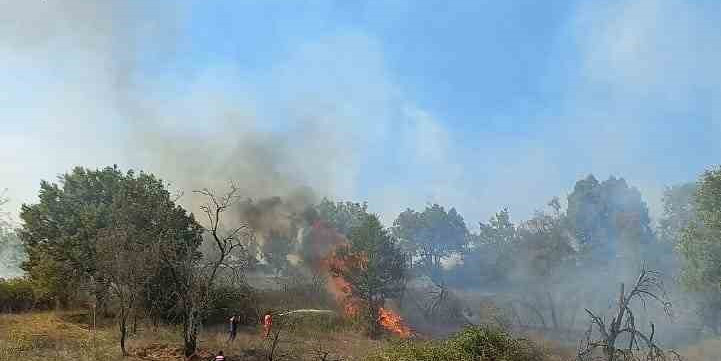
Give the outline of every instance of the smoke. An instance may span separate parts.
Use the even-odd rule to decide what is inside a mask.
[[[91,4],[84,2],[32,1],[4,3],[0,40],[1,65],[24,79],[1,74],[0,83],[17,91],[3,95],[3,103],[19,105],[3,110],[3,118],[19,120],[2,126],[11,139],[4,140],[1,154],[3,186],[9,188],[14,202],[8,206],[16,213],[20,202],[34,202],[39,179],[51,179],[77,165],[99,167],[113,164],[153,172],[187,194],[180,201],[194,211],[198,203],[190,191],[206,187],[221,190],[233,179],[249,197],[290,196],[310,187],[317,197],[327,196],[342,199],[368,199],[388,222],[408,204],[419,206],[453,190],[448,199],[463,199],[452,183],[458,180],[459,168],[448,161],[448,143],[445,129],[430,115],[408,101],[388,74],[383,52],[376,39],[356,31],[342,31],[284,46],[284,55],[251,76],[240,64],[224,59],[212,59],[187,66],[177,61],[188,44],[182,29],[188,22],[189,5],[132,5],[119,1]],[[384,180],[386,168],[404,166],[404,173],[418,185],[412,190],[404,179]],[[248,39],[238,37],[238,46]]]
[[[4,190],[0,194],[0,279],[15,277],[22,275],[20,267],[25,258],[23,247],[16,233],[13,229],[14,223],[9,213],[2,208],[9,201],[4,196]]]
[[[222,193],[233,180],[250,200],[243,202],[234,216],[247,221],[263,235],[272,231],[292,236],[303,208],[323,197],[364,201],[389,224],[406,207],[418,209],[431,202],[456,207],[472,225],[507,205],[514,216],[524,220],[549,198],[571,190],[572,183],[590,172],[604,179],[609,175],[621,175],[640,188],[653,216],[659,216],[662,186],[686,180],[719,158],[718,115],[720,43],[716,23],[703,15],[718,12],[717,4],[646,0],[600,4],[586,1],[571,8],[554,39],[546,77],[556,81],[542,90],[558,95],[560,101],[543,100],[529,109],[549,107],[540,112],[507,110],[502,114],[476,113],[466,119],[444,119],[447,115],[414,102],[421,90],[411,94],[390,45],[378,31],[291,16],[273,26],[247,21],[254,13],[227,12],[239,27],[217,24],[225,37],[206,40],[195,22],[202,12],[197,4],[170,2],[0,0],[0,69],[0,86],[11,91],[0,92],[0,187],[7,187],[12,201],[4,208],[16,215],[21,202],[35,202],[39,179],[51,179],[75,166],[101,167],[113,164],[152,172],[186,193],[179,201],[195,212],[201,200],[191,191],[207,187]],[[603,288],[604,292],[589,292],[587,298],[606,301],[614,297],[619,276],[593,270],[568,277],[552,292],[558,298],[582,286],[584,290]],[[513,129],[520,114],[532,120],[527,133],[514,137],[484,129],[500,122]],[[376,3],[370,10],[385,14],[387,23],[398,22],[406,5],[395,3],[393,12]],[[261,35],[277,31],[289,39],[279,43]],[[323,28],[311,36],[295,35],[297,28]],[[480,131],[469,131],[458,123],[480,123]],[[475,46],[470,42],[456,45],[464,51]],[[436,13],[438,23],[451,24]],[[526,104],[524,98],[506,104]],[[496,84],[478,84],[493,90]],[[481,73],[496,73],[491,67]]]

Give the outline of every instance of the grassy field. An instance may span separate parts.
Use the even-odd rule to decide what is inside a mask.
[[[41,312],[21,314],[0,314],[0,361],[22,360],[29,361],[86,361],[93,360],[160,361],[183,360],[180,330],[169,326],[154,327],[140,324],[136,334],[132,335],[128,343],[131,355],[123,358],[119,348],[116,327],[112,319],[102,320],[93,332],[87,312],[77,311]],[[320,322],[311,322],[284,329],[280,335],[274,360],[337,360],[358,361],[363,360],[396,342],[392,340],[371,341],[348,325],[331,325]],[[260,329],[250,327],[242,328],[234,342],[228,344],[224,326],[217,326],[202,330],[197,360],[210,360],[218,350],[223,350],[228,360],[246,360],[250,361],[267,360],[269,342],[260,337]],[[686,361],[717,361],[721,352],[721,340],[709,339],[695,345],[678,350]],[[527,335],[545,354],[544,360],[562,361],[574,359],[573,350],[545,340],[539,335]]]
[[[94,333],[85,312],[44,312],[12,315],[0,315],[0,360],[56,361],[115,360],[183,360],[179,329],[141,325],[137,333],[129,339],[130,357],[123,358],[119,349],[117,332],[112,320],[104,320]],[[284,330],[280,335],[275,360],[361,360],[371,353],[377,352],[388,341],[372,341],[351,329],[339,328],[329,332],[310,326]],[[211,359],[214,353],[222,349],[229,360],[266,360],[270,342],[260,338],[260,330],[253,328],[241,329],[236,340],[228,345],[224,326],[204,330],[201,335],[199,355],[201,360]]]

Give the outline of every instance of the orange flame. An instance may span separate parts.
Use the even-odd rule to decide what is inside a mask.
[[[406,325],[401,316],[397,314],[391,310],[381,307],[379,310],[379,323],[387,330],[396,334],[402,338],[407,338],[412,336],[412,332],[410,328]]]
[[[348,244],[347,239],[342,235],[326,225],[324,222],[317,222],[313,225],[312,232],[312,237],[313,245],[319,252],[315,254],[327,254],[320,259],[316,259],[314,263],[327,274],[331,268],[342,268],[347,266],[342,259],[337,258],[335,252],[337,247]],[[361,300],[355,298],[350,295],[350,285],[348,281],[341,277],[337,277],[331,276],[326,286],[329,293],[333,295],[336,301],[343,311],[346,316],[351,317],[358,315],[362,304]],[[412,336],[412,332],[400,316],[391,310],[381,307],[379,311],[378,321],[381,326],[387,330],[403,338],[407,338]],[[362,257],[353,257],[352,262],[357,262],[362,266],[368,260]]]

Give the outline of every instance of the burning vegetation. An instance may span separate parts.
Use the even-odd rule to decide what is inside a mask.
[[[406,340],[401,349],[386,351],[426,355],[442,354],[441,347],[470,347],[462,354],[444,353],[446,359],[471,357],[498,345],[497,355],[520,355],[518,360],[536,360],[539,352],[514,335],[540,334],[573,349],[586,333],[581,320],[590,318],[591,328],[574,357],[579,360],[668,359],[672,354],[662,350],[683,346],[678,340],[692,340],[702,333],[717,334],[719,329],[716,258],[719,227],[717,220],[721,171],[705,173],[697,186],[669,189],[666,200],[669,209],[658,233],[652,231],[647,209],[637,190],[618,178],[600,182],[591,176],[577,182],[564,209],[557,198],[528,221],[513,224],[508,210],[502,210],[473,233],[457,211],[432,204],[422,211],[406,210],[387,228],[363,203],[319,201],[308,195],[293,198],[245,199],[235,183],[224,193],[206,189],[193,193],[203,216],[197,219],[176,203],[165,184],[149,173],[123,172],[115,167],[98,170],[78,168],[63,176],[59,184],[42,183],[39,202],[22,208],[23,227],[13,234],[24,244],[26,278],[0,282],[2,310],[16,312],[34,308],[85,307],[102,320],[114,314],[122,353],[133,356],[133,336],[144,323],[160,328],[165,323],[180,326],[183,352],[188,357],[199,351],[203,326],[226,322],[230,314],[245,327],[253,326],[268,312],[278,316],[271,335],[272,355],[285,355],[279,350],[291,333],[322,326],[329,330],[359,329],[372,340],[391,338]],[[701,318],[681,308],[672,324],[665,313],[644,305],[644,300],[682,301]],[[618,305],[615,316],[608,322],[601,314],[611,304]],[[440,338],[455,334],[450,340],[422,344],[421,338]],[[668,296],[657,287],[664,281],[674,285]],[[301,316],[313,319],[298,327],[290,325]],[[620,283],[631,284],[631,291],[616,294]],[[644,265],[667,272],[643,271],[639,279],[638,271]],[[330,351],[323,346],[318,354],[328,356]],[[482,326],[457,333],[463,326]],[[522,345],[528,352],[514,353]]]

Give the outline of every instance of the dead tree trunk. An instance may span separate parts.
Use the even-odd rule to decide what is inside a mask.
[[[184,346],[184,353],[186,357],[192,356],[195,352],[197,348],[197,344],[198,326],[199,322],[198,317],[198,311],[193,308],[190,312],[185,312],[187,313],[183,322]]]
[[[602,349],[606,361],[632,360],[640,359],[637,354],[643,350],[645,359],[649,361],[664,361],[668,359],[666,353],[654,342],[655,328],[654,323],[650,324],[651,331],[650,336],[640,331],[636,324],[635,316],[631,307],[631,302],[638,299],[645,305],[648,300],[652,300],[661,304],[666,314],[670,316],[670,303],[665,300],[665,294],[659,272],[642,270],[640,275],[631,291],[626,294],[624,284],[621,284],[616,314],[608,325],[603,318],[586,309],[591,320],[591,324],[587,333],[586,340],[580,343],[577,355],[577,361],[591,360],[595,349]],[[627,336],[629,341],[627,347],[621,348],[616,345],[620,336]],[[592,334],[595,327],[599,336],[596,340],[591,338]]]
[[[128,354],[126,347],[127,334],[128,332],[127,327],[128,311],[126,307],[121,307],[120,313],[120,317],[118,325],[119,325],[120,337],[120,346],[123,356],[127,356]]]

